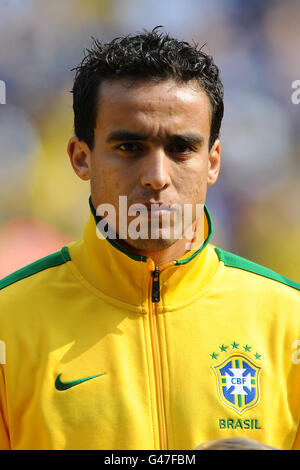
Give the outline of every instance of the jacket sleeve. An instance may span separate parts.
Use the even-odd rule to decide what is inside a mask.
[[[6,420],[6,396],[4,376],[3,372],[3,368],[1,364],[0,365],[0,450],[10,450],[10,444],[9,437],[8,428]]]

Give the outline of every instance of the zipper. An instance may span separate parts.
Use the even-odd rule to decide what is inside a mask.
[[[154,376],[156,399],[159,445],[159,450],[168,450],[166,424],[165,407],[165,403],[163,389],[161,358],[160,348],[158,339],[157,320],[158,311],[157,310],[157,306],[160,300],[160,272],[158,267],[156,266],[154,270],[151,270],[150,285],[148,301],[149,309],[149,324],[151,344],[152,356],[153,360]]]
[[[162,363],[158,331],[158,305],[161,299],[160,290],[160,276],[161,272],[170,267],[175,265],[175,262],[171,262],[166,264],[159,269],[149,257],[148,259],[148,268],[150,272],[149,281],[148,301],[149,321],[149,326],[151,346],[151,351],[153,363],[154,377],[156,400],[156,407],[158,428],[159,446],[159,450],[167,450],[168,448],[167,428],[166,424],[165,401],[163,386]]]
[[[155,268],[152,272],[152,302],[155,303],[159,302],[160,300],[160,283],[159,276],[160,274],[158,266],[155,266]]]

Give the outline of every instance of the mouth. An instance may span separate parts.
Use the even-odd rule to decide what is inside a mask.
[[[155,217],[162,217],[163,215],[172,213],[176,210],[175,209],[171,204],[166,203],[162,201],[148,201],[143,205],[147,208],[148,216]]]
[[[161,201],[149,201],[143,204],[150,210],[154,212],[157,211],[173,211],[174,209],[175,208],[171,204]]]

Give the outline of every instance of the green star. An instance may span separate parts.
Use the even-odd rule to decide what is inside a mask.
[[[223,346],[219,347],[222,352],[225,351],[226,353],[226,351],[228,347],[229,346],[221,345]]]
[[[211,358],[213,359],[217,359],[217,356],[220,355],[213,352],[214,353],[210,354]]]
[[[261,357],[261,355],[257,353],[256,352],[255,357],[256,359],[260,359]]]
[[[245,350],[246,351],[244,352],[249,351],[251,350],[251,346],[250,346],[246,344],[247,345],[243,346]]]
[[[234,341],[232,344],[231,343],[233,349],[238,349],[239,345],[239,344]]]

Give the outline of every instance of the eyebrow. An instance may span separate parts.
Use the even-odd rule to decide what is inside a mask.
[[[150,137],[149,136],[145,134],[141,134],[134,132],[133,132],[126,130],[115,130],[117,131],[112,131],[108,136],[106,140],[109,143],[119,141],[124,141],[129,140],[136,141],[141,140],[145,140]]]
[[[121,129],[122,130],[116,130],[111,132],[108,136],[106,140],[109,143],[123,141],[141,141],[151,139],[151,134],[142,134]],[[168,136],[167,139],[169,141],[188,144],[193,145],[202,145],[204,141],[203,135],[196,133],[198,134],[192,133],[188,133],[186,134],[173,134]]]
[[[201,134],[197,134],[189,133],[184,135],[178,134],[172,135],[170,140],[171,140],[175,142],[183,143],[193,145],[201,145],[204,143],[204,139],[202,135]]]

